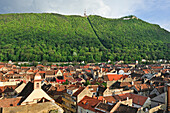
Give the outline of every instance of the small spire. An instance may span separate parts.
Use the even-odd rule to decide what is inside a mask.
[[[39,72],[37,72],[34,78],[34,80],[41,80],[41,74],[40,76]]]

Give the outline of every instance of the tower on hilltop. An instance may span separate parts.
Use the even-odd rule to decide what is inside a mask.
[[[84,11],[84,17],[88,17],[86,13],[86,8]]]

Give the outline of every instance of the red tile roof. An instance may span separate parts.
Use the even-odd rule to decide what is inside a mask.
[[[154,69],[163,69],[165,67],[163,66],[155,66],[150,68]]]
[[[151,72],[151,70],[149,69],[143,69],[144,73],[147,74]]]
[[[116,99],[112,96],[108,96],[104,97],[105,100],[110,103],[115,103],[116,101]]]
[[[85,96],[78,104],[78,106],[83,107],[81,108],[87,109],[91,111],[94,111],[95,113],[95,106],[100,102],[102,101],[91,97]]]
[[[139,105],[143,106],[146,101],[148,98],[148,97],[136,94],[126,93],[124,94],[120,94],[113,97],[115,97],[123,100],[127,99],[127,97],[130,99],[132,99],[133,103]]]
[[[16,97],[18,98],[14,98],[2,99],[0,101],[0,107],[6,107],[17,106],[18,102],[19,103],[21,99],[21,97]]]
[[[85,66],[80,66],[80,68],[89,68],[89,66],[87,65]]]
[[[86,70],[86,72],[91,73],[91,70]]]
[[[31,67],[29,67],[21,67],[21,69],[27,69]]]

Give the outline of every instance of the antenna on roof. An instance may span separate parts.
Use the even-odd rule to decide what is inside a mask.
[[[85,8],[84,13],[84,17],[87,17],[86,10]]]

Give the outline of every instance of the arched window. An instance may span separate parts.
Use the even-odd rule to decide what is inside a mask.
[[[39,88],[39,83],[36,83],[36,88]]]

